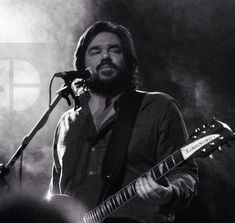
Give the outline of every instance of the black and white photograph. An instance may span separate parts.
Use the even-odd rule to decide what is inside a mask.
[[[231,0],[40,0],[0,0],[0,222],[7,223],[187,223],[235,223],[235,39],[235,1]]]

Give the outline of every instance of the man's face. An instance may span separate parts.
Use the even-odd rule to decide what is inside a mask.
[[[85,66],[88,67],[95,68],[98,74],[98,79],[95,83],[91,83],[89,87],[94,91],[99,93],[110,94],[114,93],[115,94],[123,90],[128,82],[127,78],[126,69],[127,71],[122,47],[119,39],[117,35],[113,33],[107,32],[102,32],[97,34],[93,40],[89,44],[85,53]]]
[[[100,80],[109,80],[116,77],[118,74],[124,70],[126,66],[123,53],[122,47],[119,38],[114,33],[106,32],[100,32],[102,33],[98,33],[88,46],[88,47],[85,54],[85,66],[87,67],[91,67],[96,69]]]

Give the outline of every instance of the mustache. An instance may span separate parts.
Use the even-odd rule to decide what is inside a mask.
[[[102,60],[101,62],[96,68],[97,72],[103,65],[108,65],[113,68],[118,69],[118,66],[115,64],[111,62],[113,61],[107,60]]]

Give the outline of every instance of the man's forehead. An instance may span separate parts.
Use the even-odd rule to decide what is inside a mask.
[[[93,46],[105,44],[110,45],[121,45],[119,37],[114,33],[108,32],[101,32],[97,34],[89,44],[88,46],[89,48]]]

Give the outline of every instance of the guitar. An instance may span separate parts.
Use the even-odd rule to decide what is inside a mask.
[[[204,125],[200,128],[195,129],[194,134],[190,136],[188,143],[181,148],[177,150],[172,154],[146,172],[138,177],[145,177],[149,174],[157,181],[186,160],[194,158],[202,157],[211,156],[212,152],[218,148],[219,151],[221,151],[221,146],[231,141],[235,138],[235,134],[228,125],[220,121],[214,119],[208,124]],[[113,195],[109,197],[100,204],[95,208],[82,216],[77,223],[100,223],[118,209],[132,199],[137,195],[135,188],[135,185],[138,178],[137,178]]]

